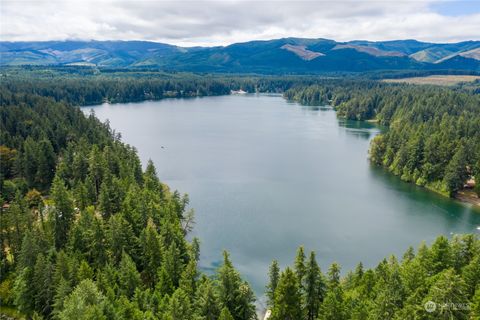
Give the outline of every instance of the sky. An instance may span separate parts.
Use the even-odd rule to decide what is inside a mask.
[[[455,42],[467,40],[480,40],[480,0],[409,0],[405,1],[391,0],[363,1],[353,0],[331,1],[301,1],[289,0],[254,1],[236,0],[210,1],[172,1],[142,0],[138,1],[106,0],[95,1],[91,0],[0,0],[0,40],[6,41],[87,40],[144,40],[162,42],[183,46],[214,46],[254,40],[262,40],[286,37],[327,38],[339,41],[358,40],[373,40],[415,39],[432,42]]]

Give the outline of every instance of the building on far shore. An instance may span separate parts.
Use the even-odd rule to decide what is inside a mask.
[[[247,92],[241,89],[239,90],[231,90],[231,94],[246,94]]]

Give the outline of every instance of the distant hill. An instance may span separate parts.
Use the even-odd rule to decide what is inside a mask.
[[[182,47],[161,43],[142,41],[58,41],[36,42],[0,42],[0,65],[86,65],[102,67],[141,68],[158,68],[174,71],[223,72],[291,73],[354,72],[381,70],[407,70],[411,69],[430,70],[443,69],[480,71],[480,41],[472,41],[444,44],[420,42],[415,40],[401,40],[376,42],[364,41],[337,42],[329,39],[284,38],[272,40],[238,43],[227,46],[209,47]]]

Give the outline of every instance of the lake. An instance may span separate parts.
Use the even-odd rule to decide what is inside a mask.
[[[109,119],[111,127],[122,134],[123,141],[135,146],[144,164],[151,158],[155,163],[160,179],[172,188],[189,194],[191,207],[196,211],[196,223],[193,234],[201,239],[201,267],[207,271],[218,266],[223,248],[228,250],[236,267],[251,284],[258,296],[262,295],[266,284],[268,267],[273,259],[278,259],[282,267],[292,263],[298,246],[304,245],[306,251],[314,250],[323,272],[334,261],[339,262],[344,270],[351,269],[360,261],[372,268],[383,258],[391,254],[401,255],[411,245],[416,248],[422,240],[431,242],[438,234],[477,233],[480,222],[479,210],[407,183],[369,164],[367,157],[370,141],[380,130],[370,123],[340,120],[329,106],[315,109],[288,102],[278,95],[234,95],[228,96],[182,99],[166,99],[160,101],[94,106],[95,115],[102,120]],[[86,113],[93,107],[84,107]]]

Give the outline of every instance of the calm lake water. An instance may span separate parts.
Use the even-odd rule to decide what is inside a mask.
[[[478,233],[477,228],[480,224],[480,211],[404,182],[395,177],[369,165],[367,158],[369,142],[379,129],[368,123],[339,120],[333,110],[327,107],[316,110],[285,101],[281,96],[254,95],[184,99],[167,99],[162,101],[95,106],[95,114],[102,120],[109,119],[111,126],[121,133],[124,141],[137,147],[143,163],[151,158],[156,165],[159,177],[173,188],[188,194],[196,214],[196,225],[193,233],[201,239],[201,267],[207,270],[218,267],[222,249],[228,249],[237,268],[251,284],[258,296],[262,295],[267,279],[267,270],[272,259],[278,259],[282,266],[292,263],[298,246],[303,245],[307,251],[314,250],[324,272],[333,261],[339,262],[344,270],[353,268],[360,260],[368,267],[374,267],[382,258],[391,254],[401,255],[410,245],[417,247],[423,239],[430,243],[438,234],[450,235],[454,233]]]

